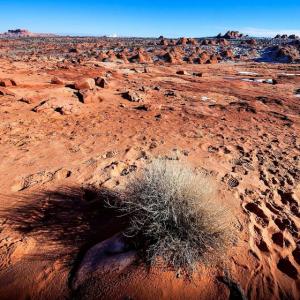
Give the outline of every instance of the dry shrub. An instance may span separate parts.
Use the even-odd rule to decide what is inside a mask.
[[[123,192],[123,202],[117,207],[121,212],[129,216],[130,224],[125,234],[133,242],[147,262],[152,264],[162,259],[166,265],[173,268],[177,271],[181,269],[190,273],[194,271],[198,262],[208,262],[216,259],[230,242],[232,234],[232,215],[228,209],[222,205],[216,196],[217,189],[210,178],[203,174],[197,174],[190,168],[174,161],[156,159],[150,164],[136,177],[131,180]]]

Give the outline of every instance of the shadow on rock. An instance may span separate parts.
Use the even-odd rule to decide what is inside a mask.
[[[60,258],[67,264],[72,264],[74,269],[89,248],[115,235],[126,227],[127,221],[124,217],[120,217],[117,213],[106,205],[107,201],[118,201],[118,196],[112,191],[105,189],[100,189],[76,187],[62,187],[54,191],[44,191],[33,194],[20,196],[20,201],[17,207],[1,213],[7,219],[7,223],[20,233],[26,235],[32,236],[42,244],[61,246],[59,251],[49,251],[49,253],[43,253],[44,258],[50,259],[54,260]]]

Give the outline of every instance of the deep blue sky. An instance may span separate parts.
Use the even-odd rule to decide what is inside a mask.
[[[243,1],[220,1],[182,0],[164,1],[152,0],[148,1],[138,0],[122,0],[118,1],[112,0],[103,1],[99,0],[85,0],[81,1],[73,0],[60,1],[56,0],[49,1],[45,0],[0,0],[0,33],[9,29],[26,28],[33,32],[87,35],[111,35],[116,34],[120,36],[157,36],[162,35],[170,37],[185,36],[192,36],[197,37],[214,35],[232,28],[252,35],[261,36],[272,36],[277,32],[294,32],[300,34],[300,0],[275,0],[265,1],[261,0]]]

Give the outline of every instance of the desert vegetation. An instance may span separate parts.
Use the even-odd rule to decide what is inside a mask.
[[[195,270],[198,262],[208,263],[217,258],[231,241],[233,229],[230,210],[218,201],[216,184],[206,174],[194,172],[192,168],[176,161],[159,159],[155,159],[136,176],[130,180],[126,188],[121,192],[123,200],[121,203],[112,205],[118,209],[121,213],[129,216],[130,222],[125,234],[129,239],[140,251],[141,256],[151,265],[159,261],[177,271],[182,270],[190,274]]]

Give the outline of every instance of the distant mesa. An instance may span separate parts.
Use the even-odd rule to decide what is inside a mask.
[[[285,34],[279,35],[281,34],[278,34],[273,38],[278,39],[299,39],[299,36],[298,36],[294,34],[289,35]]]
[[[30,37],[35,35],[26,29],[12,29],[14,30],[9,30],[1,35],[4,35],[2,36],[15,37]]]
[[[244,34],[243,34],[238,31],[227,31],[223,36],[221,33],[216,37],[218,38],[233,39],[238,39],[244,37]]]
[[[298,36],[294,34],[291,35],[290,34],[288,38],[291,39],[299,39],[299,36]]]
[[[56,36],[53,34],[35,33],[33,33],[26,29],[11,29],[4,33],[0,33],[0,37],[14,37],[18,38],[19,37],[41,37]]]

